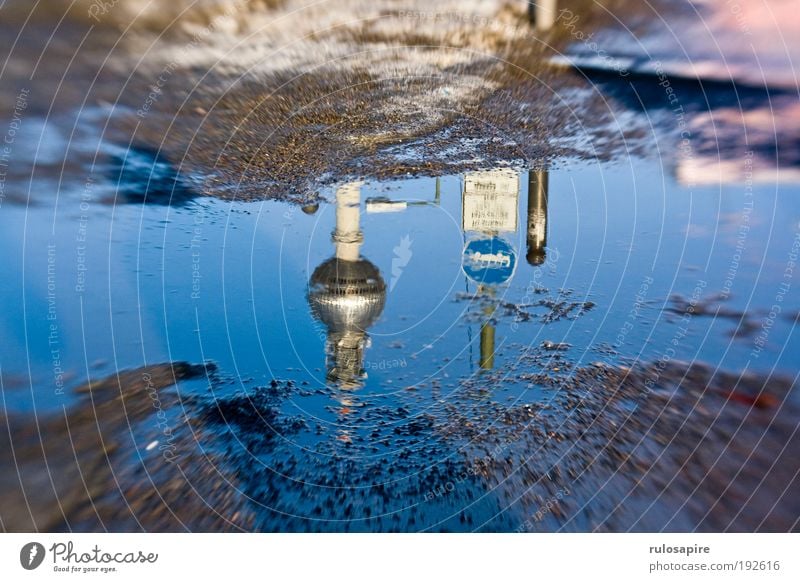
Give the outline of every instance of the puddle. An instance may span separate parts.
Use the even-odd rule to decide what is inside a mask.
[[[158,422],[144,421],[128,446],[159,474],[163,450],[186,462],[208,463],[236,475],[243,529],[505,529],[563,524],[557,514],[530,525],[531,499],[513,504],[546,474],[546,491],[585,503],[582,481],[561,482],[551,472],[570,465],[557,457],[498,481],[498,466],[542,448],[543,459],[550,459],[549,440],[570,438],[573,407],[592,409],[593,385],[619,390],[596,375],[633,365],[659,373],[691,361],[711,362],[719,369],[782,377],[797,368],[796,310],[781,300],[783,277],[798,249],[798,187],[740,189],[732,186],[685,188],[652,161],[629,165],[575,164],[547,172],[503,168],[442,177],[344,184],[325,193],[324,201],[303,207],[279,202],[227,202],[201,197],[168,204],[80,202],[81,193],[61,198],[57,209],[4,207],[8,275],[0,289],[4,304],[24,307],[3,312],[3,377],[33,380],[4,385],[4,404],[11,415],[57,415],[60,409],[83,410],[86,398],[74,390],[85,381],[162,362],[181,361],[211,364],[214,373],[178,384],[179,407],[169,414],[167,446]],[[614,403],[615,415],[638,410],[646,390]],[[580,530],[597,526],[595,514],[586,510],[567,525]],[[583,447],[566,453],[571,460],[586,458]],[[610,417],[605,396],[596,412]],[[122,388],[146,395],[136,381]]]
[[[325,202],[304,207],[276,202],[232,203],[201,197],[174,206],[136,203],[110,206],[63,196],[56,209],[4,207],[3,243],[10,261],[2,294],[4,303],[25,305],[23,311],[4,313],[5,374],[26,374],[29,360],[34,379],[52,379],[53,345],[61,348],[60,367],[77,382],[96,367],[127,368],[159,361],[213,361],[236,376],[260,383],[278,376],[324,385],[338,374],[368,391],[385,389],[385,383],[412,384],[448,372],[455,378],[478,372],[490,353],[497,369],[515,362],[517,346],[537,346],[545,342],[571,344],[566,352],[577,363],[590,363],[598,345],[612,346],[622,357],[655,360],[677,332],[687,327],[673,357],[719,362],[724,368],[790,369],[791,330],[796,312],[787,304],[771,319],[767,340],[757,354],[752,353],[779,291],[795,243],[800,212],[792,186],[757,186],[745,192],[735,186],[683,188],[654,163],[642,162],[631,167],[578,164],[551,172],[501,169],[444,177],[346,184],[327,193]],[[735,334],[744,324],[754,328],[747,338]],[[680,323],[689,309],[694,317]]]
[[[186,51],[185,35],[206,22],[206,13],[191,13],[143,59],[138,50],[162,24],[153,13],[123,41],[89,96],[70,89],[99,74],[95,64],[122,9],[96,30],[64,83],[53,83],[64,55],[41,59],[40,76],[3,88],[12,112],[13,149],[1,152],[0,238],[5,262],[0,287],[0,381],[5,429],[0,432],[0,493],[6,530],[508,531],[685,530],[785,531],[797,527],[797,436],[798,304],[795,293],[800,234],[796,95],[791,96],[781,59],[754,85],[748,51],[738,51],[729,77],[694,78],[681,63],[630,54],[630,42],[608,47],[632,66],[625,77],[564,29],[550,38],[579,70],[562,70],[532,36],[522,6],[468,4],[479,19],[382,10],[381,4],[354,2],[351,13],[310,6],[317,20],[277,1],[269,6],[299,26],[302,42],[271,12],[248,24],[249,9],[206,29],[197,51]],[[75,16],[49,50],[58,52],[84,25]],[[16,55],[11,77],[24,80],[32,63]],[[729,31],[742,23],[712,9],[713,22]],[[37,22],[23,49],[51,37]],[[706,62],[715,59],[700,38],[690,48]],[[245,29],[265,26],[234,51]],[[763,43],[765,24],[754,20],[752,34]],[[171,90],[150,92],[159,74]],[[204,78],[189,95],[171,88],[194,83]],[[661,48],[661,31],[646,37]],[[587,31],[604,24],[587,18]]]

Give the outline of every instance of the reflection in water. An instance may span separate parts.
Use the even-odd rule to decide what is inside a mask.
[[[516,265],[516,252],[512,243],[503,234],[516,233],[519,198],[519,175],[507,168],[488,171],[472,172],[465,177],[462,207],[462,224],[467,241],[462,259],[463,269],[468,278],[477,284],[476,298],[483,303],[480,339],[480,368],[486,371],[493,368],[496,347],[494,317],[497,307],[496,288],[506,283],[513,277]]]
[[[327,378],[346,390],[360,387],[365,376],[364,364],[364,351],[370,342],[366,332],[383,311],[386,294],[386,285],[377,266],[360,256],[360,248],[363,243],[363,233],[360,228],[360,184],[350,183],[339,188],[336,197],[336,226],[332,238],[336,248],[335,256],[320,264],[311,276],[308,299],[314,316],[327,327],[328,333],[326,344]]]
[[[443,180],[442,211],[378,217],[379,229],[371,232],[359,214],[360,194],[433,189],[432,180],[378,189],[349,183],[336,192],[335,254],[308,277],[292,276],[286,296],[294,302],[305,295],[314,316],[325,325],[328,386],[312,386],[313,374],[294,368],[249,380],[242,373],[263,373],[263,359],[248,360],[246,350],[236,346],[243,365],[234,376],[219,347],[205,352],[220,368],[175,364],[120,371],[81,387],[73,405],[37,415],[0,413],[0,528],[12,530],[219,531],[223,530],[292,531],[516,531],[670,529],[786,530],[794,527],[798,509],[796,406],[793,378],[720,372],[719,367],[674,358],[621,366],[595,339],[580,344],[583,333],[592,326],[591,303],[555,287],[560,274],[535,266],[513,279],[522,244],[544,261],[547,213],[567,218],[563,198],[547,199],[548,174],[496,170]],[[419,326],[396,341],[371,346],[370,356],[384,362],[398,349],[413,353],[416,345],[437,338],[396,376],[388,371],[369,378],[369,395],[354,390],[367,383],[365,352],[379,316],[390,324],[406,312],[422,320],[431,298],[450,297],[466,275],[468,293],[437,306],[436,317],[449,329]],[[390,303],[376,251],[373,264],[360,255],[364,238],[389,244],[410,232],[417,237],[418,253]],[[292,336],[304,362],[322,359],[306,311],[291,335],[272,328],[270,362],[286,362]],[[366,198],[366,212],[390,212],[418,204],[390,199]],[[463,328],[480,332],[480,353],[474,365],[464,350]],[[525,284],[533,271],[551,285],[531,294]],[[195,230],[191,206],[176,215],[186,221],[185,241]],[[459,213],[463,225],[450,240],[440,235]],[[604,355],[590,364],[578,363],[589,345]],[[309,230],[295,233],[294,243],[304,245],[314,219],[297,221]],[[566,227],[550,231],[550,245],[561,246]],[[271,293],[264,298],[275,318],[280,304]],[[641,334],[650,333],[647,308],[642,306]],[[693,317],[693,330],[703,331],[709,318]],[[268,283],[276,271],[267,266],[258,282]],[[542,516],[542,500],[559,500]],[[671,338],[675,328],[668,322],[662,337]],[[615,213],[609,226],[621,225],[621,215]],[[37,397],[48,385],[39,379]],[[583,206],[587,216],[603,216]],[[527,220],[524,241],[519,224]],[[472,303],[465,311],[461,296]]]
[[[438,207],[441,203],[441,188],[440,179],[436,177],[435,184],[435,193],[433,201],[419,200],[396,200],[383,196],[379,196],[367,198],[365,205],[367,213],[380,213],[401,212],[410,207],[419,206],[428,206],[433,205]]]
[[[318,211],[319,207],[319,202],[314,202],[312,203],[306,204],[301,207],[302,212],[309,215],[313,215]]]
[[[495,170],[472,172],[466,175],[464,181],[462,216],[462,223],[464,231],[493,236],[499,233],[515,233],[517,229],[517,210],[519,198],[519,178],[516,172],[506,169],[495,169]]]
[[[489,302],[483,308],[483,314],[485,319],[481,326],[480,341],[480,357],[479,364],[481,369],[486,370],[494,369],[495,341],[496,328],[492,321],[497,308],[496,303],[494,300],[495,292],[494,288],[490,286],[479,286],[478,295],[489,298]]]
[[[350,390],[361,387],[366,376],[364,368],[364,351],[369,345],[368,329],[381,315],[386,301],[386,285],[378,268],[359,254],[365,237],[360,226],[360,183],[347,183],[338,189],[336,195],[336,225],[332,238],[336,248],[335,255],[317,267],[310,279],[308,298],[313,316],[327,327],[326,354],[327,379],[342,388]],[[466,241],[462,262],[463,272],[477,287],[475,297],[483,303],[480,339],[480,367],[485,370],[494,368],[495,338],[494,316],[497,306],[496,289],[512,279],[516,267],[517,253],[510,236],[518,231],[520,178],[517,172],[507,169],[471,172],[465,176],[462,198],[462,226]],[[527,230],[528,262],[535,267],[545,261],[547,205],[547,171],[531,171],[529,175],[528,220]],[[411,206],[440,204],[440,190],[438,181],[433,202],[394,200],[384,197],[373,197],[366,200],[366,211],[372,213],[401,212]],[[311,215],[318,209],[316,205],[302,209]]]
[[[110,204],[119,204],[123,203],[180,206],[184,205],[198,196],[192,185],[181,173],[177,167],[169,161],[157,150],[152,148],[132,146],[123,152],[112,155],[107,169],[109,178],[115,186],[115,196],[105,201]]]
[[[547,225],[548,174],[546,170],[533,170],[529,171],[527,218],[527,262],[532,266],[538,266],[544,263],[546,259]]]

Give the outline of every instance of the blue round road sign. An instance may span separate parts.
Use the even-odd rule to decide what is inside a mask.
[[[498,237],[473,240],[467,243],[462,256],[462,269],[469,278],[478,283],[492,285],[502,284],[511,278],[516,266],[516,254],[510,243]]]

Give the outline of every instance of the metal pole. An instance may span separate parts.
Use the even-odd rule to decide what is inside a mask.
[[[535,2],[528,2],[528,13],[530,23],[535,26],[538,31],[549,31],[554,25],[556,20],[557,6],[557,0],[538,0]]]
[[[527,218],[527,253],[526,258],[528,263],[534,266],[542,265],[546,259],[547,229],[548,179],[548,172],[544,170],[530,170],[529,174]]]

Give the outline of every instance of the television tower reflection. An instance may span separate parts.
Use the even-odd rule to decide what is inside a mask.
[[[364,353],[369,344],[368,329],[379,318],[385,305],[386,285],[378,268],[360,255],[360,248],[363,243],[363,233],[360,228],[360,183],[348,183],[338,189],[336,195],[336,226],[332,236],[335,247],[335,255],[318,266],[310,277],[308,298],[313,316],[327,327],[326,352],[327,378],[343,389],[352,390],[361,387],[366,376],[364,369]]]

